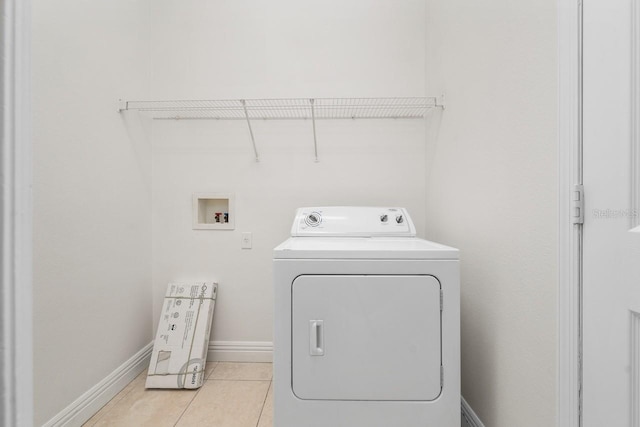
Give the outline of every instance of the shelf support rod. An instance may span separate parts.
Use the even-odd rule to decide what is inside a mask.
[[[244,99],[239,101],[242,103],[242,104],[250,135],[255,157],[256,162],[259,162],[259,157],[256,146],[254,135],[252,129],[248,112],[246,105],[246,101]]]
[[[314,146],[315,162],[319,162],[318,157],[317,142],[316,127],[315,114],[315,110],[314,103],[315,101],[312,97],[310,100],[311,107],[312,121],[313,130]]]

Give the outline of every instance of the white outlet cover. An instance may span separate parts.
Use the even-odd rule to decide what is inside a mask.
[[[241,242],[241,248],[244,249],[251,249],[252,247],[252,233],[250,232],[244,232],[242,233]]]

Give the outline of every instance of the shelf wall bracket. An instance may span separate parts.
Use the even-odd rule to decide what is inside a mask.
[[[254,135],[252,129],[251,124],[246,105],[246,101],[243,99],[244,100],[240,100],[242,104],[249,131],[253,148],[256,162],[259,162],[259,157],[258,152],[256,146]]]
[[[315,162],[319,162],[318,155],[317,142],[316,127],[315,112],[315,108],[314,103],[315,101],[312,97],[310,100],[311,109],[312,121],[313,132],[314,146]]]
[[[118,112],[121,113],[124,111],[128,110],[128,102],[121,99],[118,99]]]

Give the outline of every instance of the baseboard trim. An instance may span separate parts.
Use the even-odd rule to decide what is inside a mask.
[[[481,420],[479,418],[463,397],[461,395],[461,409],[462,415],[465,420],[470,427],[485,427]]]
[[[137,376],[144,370],[148,368],[149,361],[153,346],[153,342],[151,342],[98,383],[86,392],[55,416],[43,425],[43,427],[71,427],[80,426],[89,419]]]
[[[230,341],[213,341],[209,344],[207,360],[212,361],[254,362],[272,362],[273,356],[273,342]]]

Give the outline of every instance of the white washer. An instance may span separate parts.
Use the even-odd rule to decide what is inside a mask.
[[[460,427],[459,263],[458,250],[415,237],[415,228],[406,210],[401,208],[345,207],[311,207],[298,209],[289,239],[274,249],[275,322],[274,339],[274,427]]]

